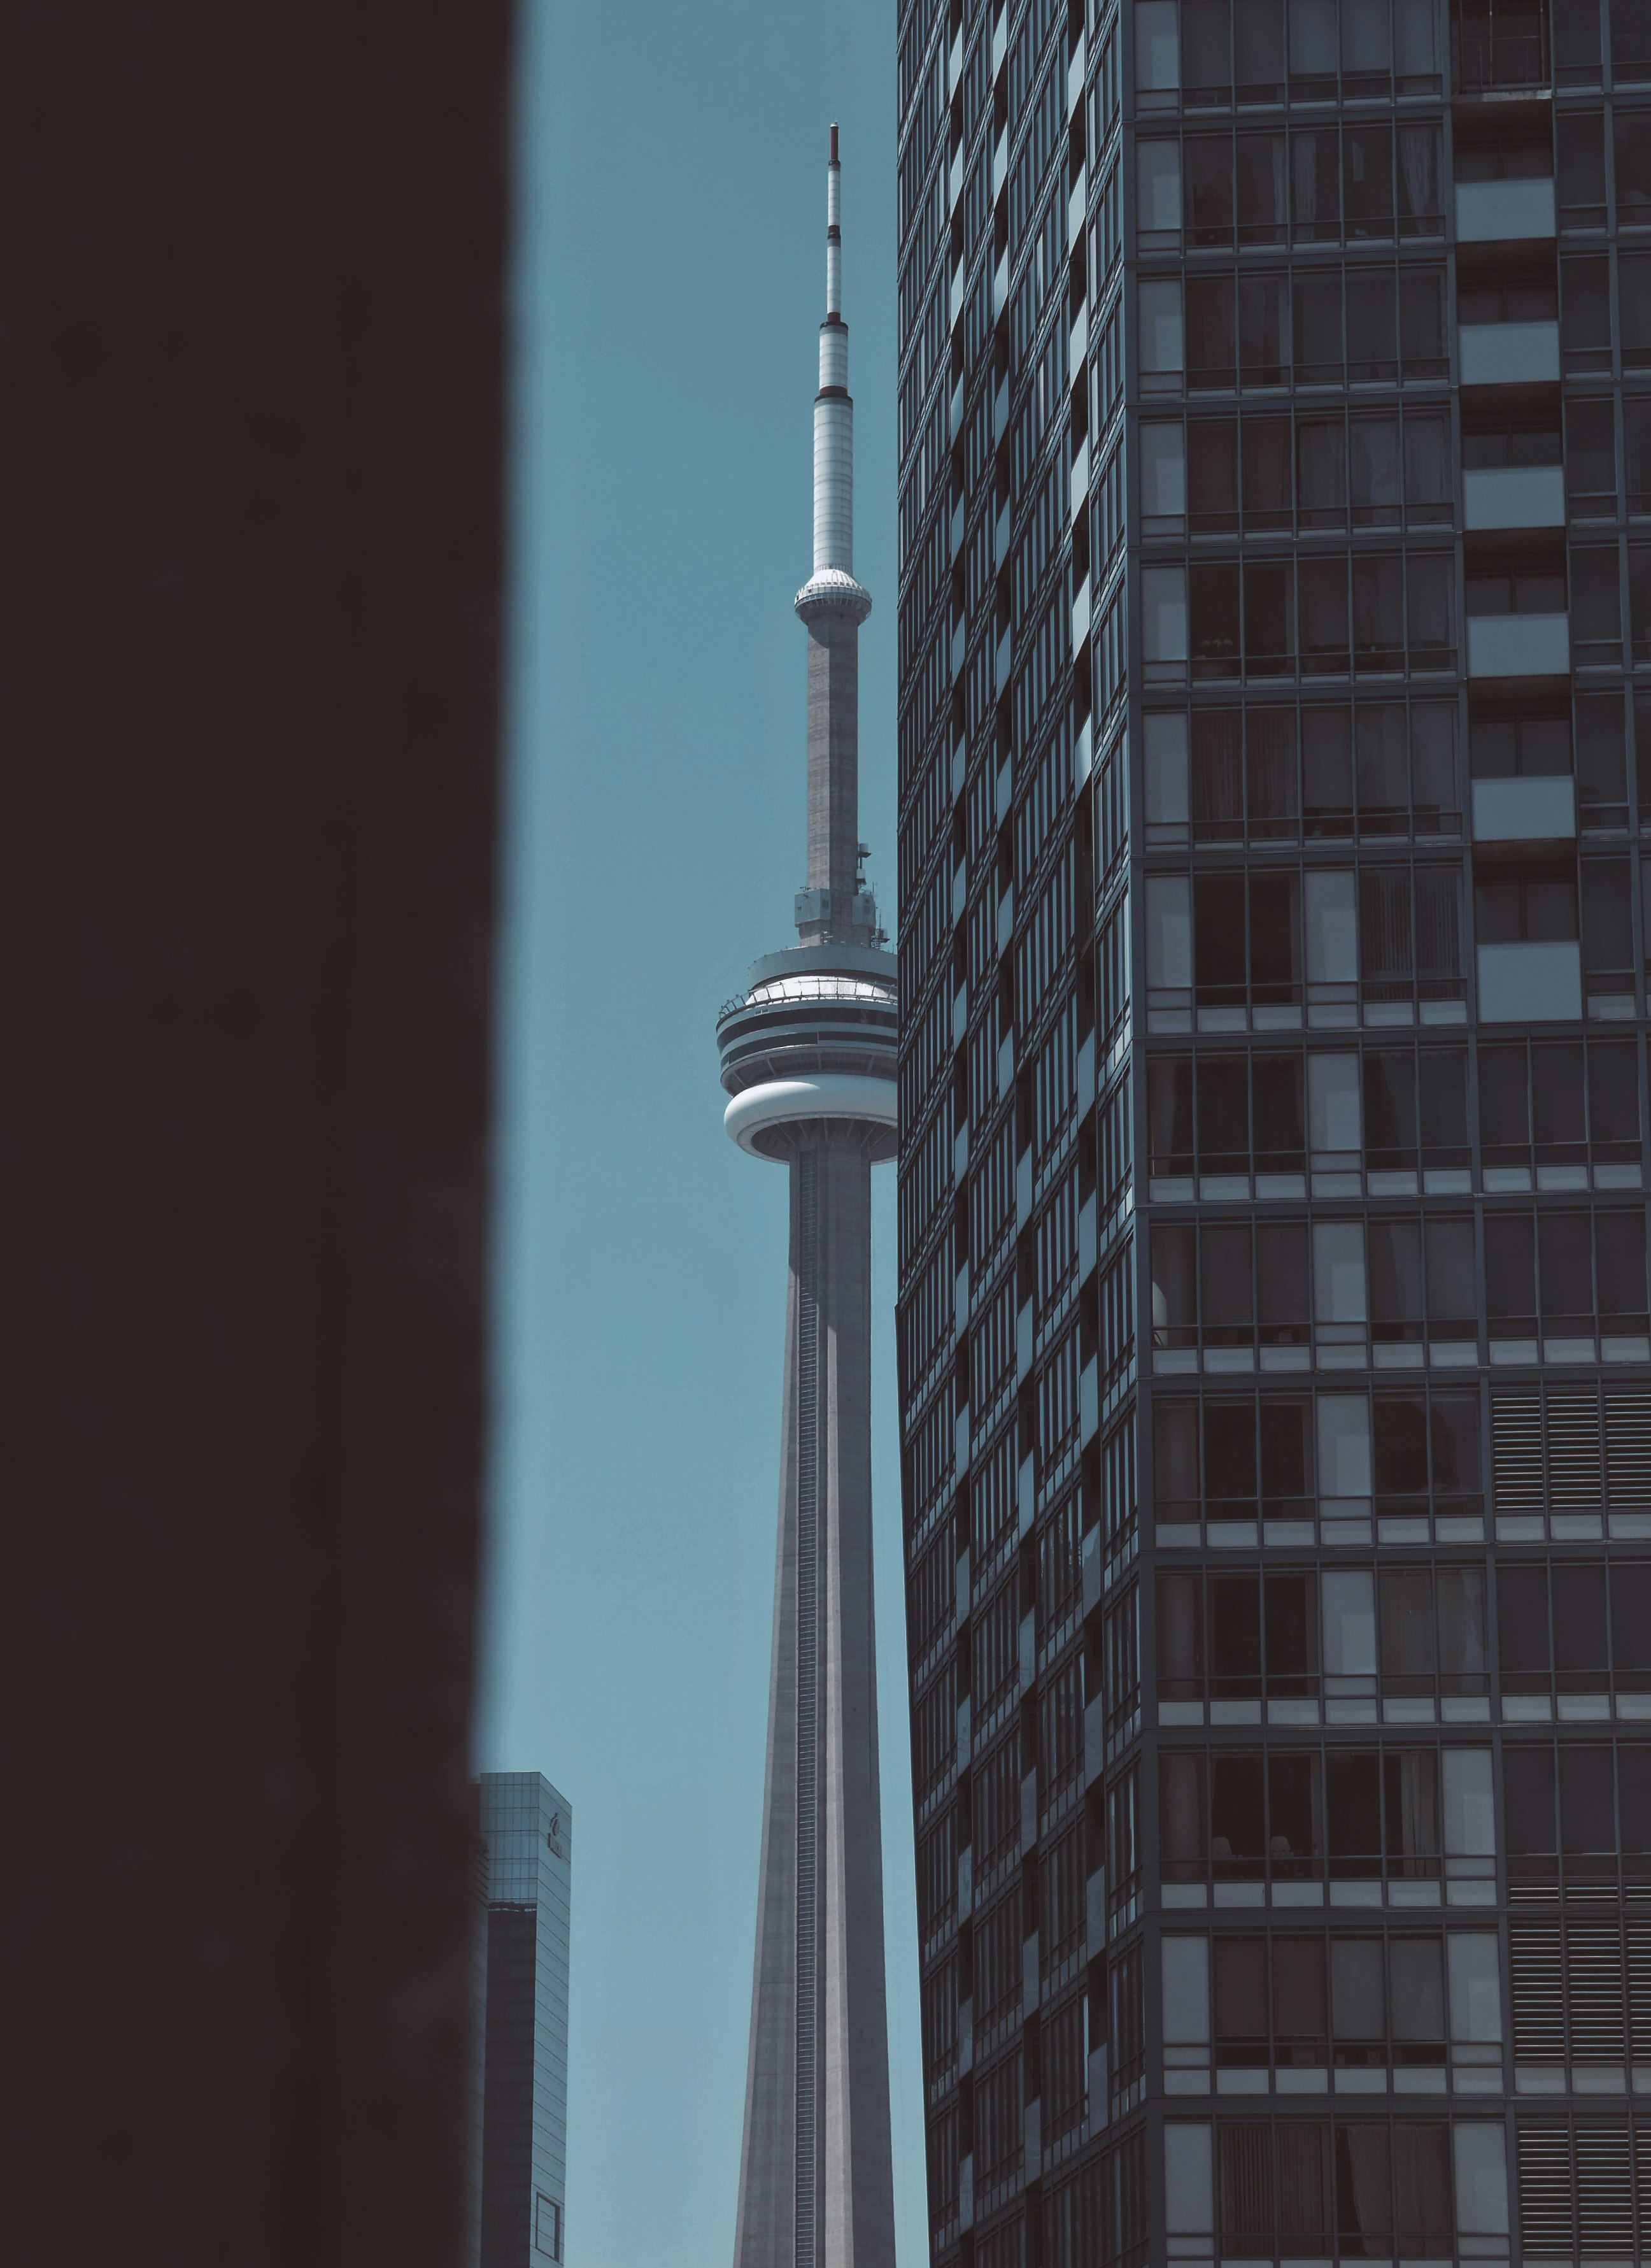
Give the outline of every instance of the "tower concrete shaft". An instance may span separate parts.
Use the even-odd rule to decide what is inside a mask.
[[[734,2268],[894,2268],[894,2241],[884,1948],[870,1471],[870,1167],[895,1151],[898,999],[894,957],[879,948],[875,902],[857,877],[857,637],[871,601],[852,574],[852,407],[847,393],[847,331],[841,317],[837,131],[833,126],[829,179],[827,304],[815,416],[814,572],[795,602],[809,632],[807,886],[796,902],[800,946],[756,962],[749,992],[725,1008],[718,1025],[728,1130],[750,1152],[786,1164],[790,1182],[789,1269],[780,1497],[758,1918]]]
[[[790,1248],[781,1465],[759,1916],[734,2268],[893,2268],[894,2248],[884,1953],[870,1444],[870,1222],[871,1144],[856,1133],[797,1128],[790,1163]]]

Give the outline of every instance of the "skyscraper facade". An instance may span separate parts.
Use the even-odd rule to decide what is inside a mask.
[[[485,1976],[481,1984],[480,2066],[481,2116],[480,2194],[472,2255],[482,2268],[537,2268],[565,2259],[567,2078],[572,1810],[563,1797],[538,1772],[484,1774],[479,1784],[479,1830],[485,1857]]]
[[[896,968],[862,875],[858,827],[858,634],[872,602],[853,574],[852,401],[848,391],[848,330],[841,313],[839,148],[833,126],[828,174],[826,300],[814,413],[813,571],[794,602],[807,631],[806,883],[795,902],[798,944],[755,962],[748,991],[724,1007],[717,1026],[728,1131],[751,1153],[784,1165],[790,1188],[789,1265],[777,1551],[756,1950],[735,2252],[736,2268],[893,2268],[893,2240],[875,1662],[870,1470],[870,1170],[895,1150]]]
[[[1651,1484],[1640,836],[1651,782],[1651,7],[1625,0],[909,0],[900,20],[899,1366],[932,2257],[985,2268],[1174,2260],[1640,2260],[1651,2252]]]

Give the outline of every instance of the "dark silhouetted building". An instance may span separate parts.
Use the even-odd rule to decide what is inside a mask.
[[[0,736],[13,778],[5,875],[5,1432],[12,1627],[4,1651],[14,1842],[0,1917],[7,2037],[22,2080],[9,2115],[4,2251],[20,2263],[114,2245],[131,2264],[452,2268],[463,2232],[473,1616],[485,1438],[498,716],[512,7],[503,3],[218,18],[159,0],[145,10],[11,15],[0,78],[0,263],[9,277],[0,415],[11,435],[1,541]]]
[[[1651,2240],[1651,1390],[1646,1264],[1641,829],[1651,777],[1651,14],[1640,0],[1515,6],[1428,0],[910,0],[899,29],[900,851],[899,1351],[932,2257],[979,2268],[1179,2260],[1641,2258]]]
[[[529,2268],[565,2258],[567,2068],[572,1813],[566,1800],[538,1773],[483,1774],[479,1785],[479,1824],[486,1855],[485,1977],[481,2045],[481,2133],[478,2257],[481,2268]]]

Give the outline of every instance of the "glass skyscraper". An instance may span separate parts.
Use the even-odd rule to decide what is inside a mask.
[[[479,1784],[479,1828],[485,1855],[485,1978],[480,1988],[481,2173],[474,2258],[481,2268],[539,2268],[565,2259],[567,2062],[571,1851],[571,1807],[541,1775],[529,1772],[483,1774]]]
[[[1651,4],[1641,0],[907,0],[899,29],[900,934],[899,1365],[932,2259],[951,2268],[1058,2268],[1166,2261],[1639,2261],[1651,2257],[1651,1336],[1646,1273],[1643,823],[1651,808]]]

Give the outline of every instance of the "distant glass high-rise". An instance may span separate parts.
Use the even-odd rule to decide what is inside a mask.
[[[1618,0],[906,0],[899,30],[900,856],[899,1350],[933,2259],[972,2268],[1082,2268],[1126,2261],[1651,2259],[1651,1337],[1646,1280],[1643,832],[1651,803],[1651,4]]]
[[[479,1782],[479,1829],[485,1852],[485,1978],[481,2036],[481,2126],[478,2259],[481,2268],[538,2268],[565,2258],[567,2061],[571,1850],[571,1807],[544,1778],[532,1772],[485,1774]]]
[[[896,974],[860,864],[868,853],[858,839],[858,635],[872,601],[853,574],[853,405],[848,391],[848,328],[841,313],[839,152],[833,125],[828,173],[826,298],[814,411],[813,571],[793,603],[808,632],[806,881],[795,903],[799,944],[755,962],[749,990],[723,1009],[717,1026],[728,1130],[748,1152],[786,1166],[790,1190],[789,1268],[778,1537],[756,1951],[735,2252],[736,2268],[892,2268],[894,2256],[875,1664],[870,1454],[870,1170],[895,1150]]]

